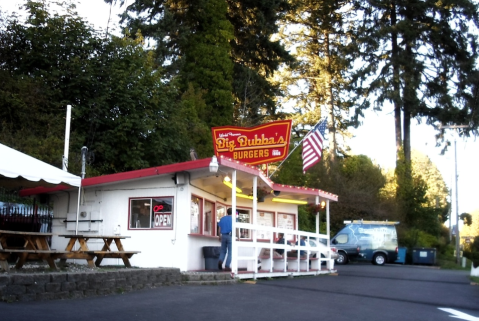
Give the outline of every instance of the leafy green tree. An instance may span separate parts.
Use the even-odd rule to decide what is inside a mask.
[[[339,201],[330,203],[331,216],[330,221],[332,231],[337,231],[344,226],[343,220],[359,219],[372,220],[397,220],[396,213],[391,210],[390,201],[381,197],[381,190],[386,182],[380,168],[373,164],[367,156],[361,155],[343,158],[339,157],[334,161],[330,159],[329,154],[325,155],[322,160],[309,170],[306,174],[302,175],[302,167],[301,154],[298,148],[282,166],[273,177],[275,182],[306,186],[328,191],[338,196]],[[323,211],[320,219],[324,222],[325,216]]]
[[[61,166],[65,126],[65,107],[69,104],[73,106],[72,110],[70,167],[73,172],[80,172],[79,156],[81,147],[86,146],[96,154],[90,169],[93,174],[111,173],[186,160],[188,155],[189,145],[182,118],[183,105],[175,103],[176,88],[163,84],[162,74],[152,54],[144,49],[141,34],[137,34],[135,41],[127,35],[123,38],[104,38],[74,12],[74,6],[66,6],[64,14],[49,14],[49,5],[42,2],[27,1],[25,6],[28,13],[25,24],[14,18],[8,19],[5,29],[0,30],[0,71],[1,75],[0,108],[2,126],[0,133],[0,140],[4,143],[57,166]]]
[[[471,214],[467,213],[462,213],[459,217],[462,221],[463,219],[464,225],[471,226],[472,222],[472,218]]]

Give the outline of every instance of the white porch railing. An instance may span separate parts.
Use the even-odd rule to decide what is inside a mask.
[[[233,249],[232,264],[232,270],[236,277],[254,279],[264,277],[285,276],[314,275],[334,272],[334,261],[331,257],[328,235],[288,229],[272,227],[260,226],[247,223],[241,223],[235,222],[235,235],[240,230],[249,230],[252,238],[239,240],[234,236],[232,244]],[[258,230],[268,232],[272,235],[280,233],[284,233],[284,237],[287,241],[288,236],[294,235],[297,245],[279,244],[274,243],[274,237],[270,237],[269,241],[257,241],[256,234]],[[325,239],[327,244],[325,252],[323,247],[312,247],[309,241],[312,237],[319,243],[321,239]],[[294,250],[306,252],[306,256],[288,257],[287,253]],[[305,246],[299,245],[300,236],[306,236]],[[276,249],[283,249],[283,255],[275,254]],[[267,250],[263,252],[270,253],[265,255],[261,255],[262,248]],[[325,263],[325,268],[322,270],[322,263]]]

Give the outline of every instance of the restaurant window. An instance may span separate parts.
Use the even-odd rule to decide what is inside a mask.
[[[152,198],[130,199],[130,216],[129,229],[173,229],[173,197],[159,197],[157,198]]]
[[[214,215],[215,211],[214,212],[215,205],[213,202],[207,201],[205,200],[204,212],[203,221],[203,234],[206,235],[214,235],[215,223],[214,219]]]
[[[219,233],[218,228],[218,224],[221,218],[226,215],[227,211],[227,207],[221,204],[217,204],[216,211],[216,235],[220,234]]]
[[[250,210],[237,208],[237,210],[236,221],[240,223],[250,223],[251,221]],[[237,230],[237,235],[239,235],[240,239],[251,239],[251,231],[250,229],[246,229],[240,228],[242,229]]]
[[[201,230],[201,216],[203,204],[203,199],[193,195],[191,196],[190,215],[190,233],[195,234],[199,234]]]

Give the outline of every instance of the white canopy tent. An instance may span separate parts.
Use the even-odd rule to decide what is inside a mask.
[[[30,156],[8,147],[0,143],[0,186],[13,189],[37,187],[37,186],[50,187],[62,184],[77,187],[81,187],[81,177],[69,173]]]
[[[65,185],[78,188],[78,197],[76,227],[76,235],[78,227],[78,212],[80,199],[81,177],[69,173],[30,156],[8,147],[0,143],[0,187],[4,187],[8,189],[20,189],[38,187],[53,187],[57,185]]]

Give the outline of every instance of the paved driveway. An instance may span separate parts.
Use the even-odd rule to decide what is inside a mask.
[[[0,314],[3,320],[42,320],[57,321],[98,319],[115,321],[124,320],[134,321],[155,320],[216,320],[227,321],[332,320],[452,320],[450,315],[458,313],[468,320],[479,320],[479,286],[471,286],[467,272],[442,270],[422,267],[396,265],[376,266],[368,264],[351,264],[338,267],[338,275],[284,279],[260,280],[255,284],[243,284],[219,286],[172,286],[124,294],[75,300],[35,302],[0,303]],[[444,312],[438,308],[452,309]]]

